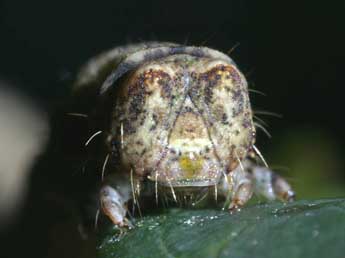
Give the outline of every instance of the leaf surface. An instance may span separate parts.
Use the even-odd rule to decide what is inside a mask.
[[[310,201],[299,201],[287,204],[278,203],[260,204],[244,208],[240,211],[230,214],[226,211],[212,210],[201,210],[169,209],[159,215],[149,215],[137,221],[135,228],[121,235],[116,227],[108,227],[99,237],[98,254],[100,258],[155,258],[169,257],[190,258],[215,257],[219,258],[232,257],[240,258],[255,257],[275,258],[312,257],[340,258],[345,257],[345,199],[323,199]]]

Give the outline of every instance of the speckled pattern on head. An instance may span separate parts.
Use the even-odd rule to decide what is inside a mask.
[[[129,172],[132,168],[137,176],[144,176],[163,185],[178,186],[207,186],[217,184],[221,176],[228,173],[237,167],[239,160],[245,159],[255,141],[255,132],[246,79],[229,56],[210,48],[186,46],[170,43],[150,42],[113,49],[102,56],[111,54],[108,62],[112,62],[112,71],[108,77],[101,78],[105,83],[97,85],[99,95],[110,95],[113,103],[111,124],[109,130],[110,138],[109,142],[114,143],[119,150],[121,163]],[[92,84],[95,79],[99,80],[99,71],[109,65],[101,55],[90,61],[81,72],[74,89],[79,90]]]

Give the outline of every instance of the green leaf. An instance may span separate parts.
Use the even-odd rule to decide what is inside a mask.
[[[177,257],[199,258],[206,257],[247,257],[277,257],[281,258],[308,257],[319,258],[317,257],[338,258],[345,257],[345,199],[324,199],[312,201],[299,201],[287,204],[278,203],[260,204],[244,208],[240,211],[230,214],[226,211],[212,210],[201,210],[169,209],[159,215],[148,215],[137,221],[135,228],[121,235],[117,228],[109,226],[99,237],[98,254],[100,258],[158,258],[166,257],[170,258]]]

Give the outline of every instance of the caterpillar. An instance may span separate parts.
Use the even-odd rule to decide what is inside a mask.
[[[93,58],[80,69],[73,87],[73,92],[82,108],[79,109],[88,121],[92,128],[98,128],[84,145],[87,145],[100,136],[104,161],[102,167],[102,184],[98,195],[100,211],[116,225],[126,227],[131,225],[128,215],[128,202],[132,201],[138,206],[141,196],[149,196],[153,202],[159,202],[160,195],[168,196],[172,201],[179,202],[179,196],[189,196],[193,203],[200,199],[200,193],[212,193],[215,198],[219,196],[230,198],[227,208],[231,210],[237,209],[244,205],[255,193],[269,200],[279,199],[283,201],[290,201],[294,199],[294,193],[287,181],[269,169],[261,154],[255,144],[256,132],[246,79],[232,59],[227,55],[219,51],[205,47],[188,46],[165,42],[147,42],[117,47]],[[262,166],[256,162],[257,158],[261,159]]]

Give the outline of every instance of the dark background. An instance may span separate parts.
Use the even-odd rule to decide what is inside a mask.
[[[129,1],[125,2],[115,1],[30,1],[9,0],[0,2],[0,77],[11,82],[24,93],[34,98],[44,111],[52,112],[69,95],[68,86],[77,68],[91,56],[117,45],[146,40],[171,41],[193,45],[205,45],[225,52],[238,45],[230,54],[247,77],[251,88],[264,92],[267,96],[251,95],[254,108],[282,114],[282,118],[259,116],[269,123],[269,132],[274,136],[270,140],[262,133],[258,134],[258,145],[271,166],[276,168],[290,180],[300,198],[336,197],[345,195],[344,154],[344,135],[345,127],[343,121],[345,50],[345,1],[339,1],[247,1]],[[72,257],[72,243],[66,244],[64,251],[52,253],[58,242],[68,234],[68,226],[57,235],[55,241],[49,241],[50,229],[46,228],[50,219],[39,211],[32,210],[29,202],[36,203],[31,194],[22,215],[15,224],[6,231],[4,242],[13,255],[33,253],[37,257]],[[50,182],[39,179],[49,177],[49,171],[37,171],[33,173],[31,192],[39,194],[40,184]],[[37,224],[27,226],[33,216]],[[73,256],[82,255],[76,251]],[[41,218],[46,221],[40,225]]]

